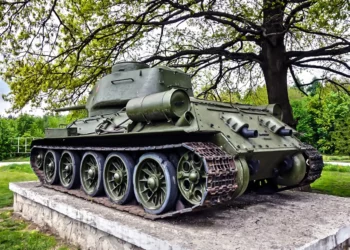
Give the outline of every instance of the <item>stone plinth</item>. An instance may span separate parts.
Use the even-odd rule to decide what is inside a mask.
[[[228,249],[331,249],[350,240],[350,199],[325,195],[290,191],[265,196],[250,194],[237,199],[230,205],[164,220],[152,221],[102,206],[42,187],[36,182],[11,183],[10,188],[14,193],[14,211],[42,226],[49,226],[55,234],[84,249],[136,249],[140,248],[154,250],[173,249],[199,249],[203,250]]]

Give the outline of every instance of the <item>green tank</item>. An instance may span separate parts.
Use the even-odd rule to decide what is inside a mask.
[[[296,132],[281,121],[282,113],[278,105],[255,106],[194,99],[190,76],[178,70],[162,66],[152,68],[142,63],[120,63],[112,67],[112,73],[103,77],[94,87],[85,105],[58,109],[57,111],[84,109],[88,111],[89,117],[75,121],[64,128],[47,129],[45,138],[33,141],[31,148],[31,166],[45,187],[50,188],[113,208],[153,219],[162,218],[227,203],[240,196],[248,190],[276,192],[309,184],[321,176],[323,165],[322,157],[314,148],[299,141],[296,136]]]

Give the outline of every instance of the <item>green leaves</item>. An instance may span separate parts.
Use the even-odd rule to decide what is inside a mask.
[[[350,135],[348,131],[350,131],[349,115],[350,111],[350,97],[342,92],[336,92],[332,86],[326,85],[325,87],[319,86],[314,95],[300,99],[290,101],[293,108],[294,117],[298,120],[297,130],[301,133],[301,139],[317,147],[322,153],[331,154],[335,153],[340,154],[350,154],[350,148],[346,141],[348,141],[347,136],[350,140]]]
[[[26,114],[23,114],[15,118],[8,118],[0,117],[0,161],[7,158],[12,155],[18,150],[17,146],[18,142],[17,139],[18,137],[35,138],[40,138],[44,137],[45,129],[48,128],[58,128],[63,125],[66,125],[74,121],[79,118],[87,117],[87,110],[79,110],[71,112],[66,116],[52,115],[46,115],[42,117],[39,117]],[[20,151],[23,152],[24,150],[24,139],[21,139],[19,143],[20,145]],[[28,140],[26,144],[30,144],[31,140]],[[29,145],[28,146],[27,150],[29,149]]]
[[[250,89],[263,84],[265,79],[261,69],[267,61],[262,56],[269,46],[281,46],[281,64],[278,62],[269,64],[295,68],[302,67],[307,71],[308,65],[298,63],[302,58],[315,59],[312,64],[322,65],[327,76],[327,68],[339,69],[340,73],[348,69],[343,64],[331,63],[327,60],[317,61],[319,50],[323,48],[325,55],[347,62],[348,58],[342,56],[347,50],[334,54],[331,49],[343,48],[349,39],[349,18],[350,8],[347,0],[320,0],[298,1],[267,0],[177,1],[145,0],[141,1],[121,0],[116,1],[70,0],[30,0],[22,3],[0,5],[0,47],[4,58],[0,58],[2,66],[0,74],[11,87],[11,92],[6,98],[12,102],[14,111],[20,110],[27,104],[34,106],[45,106],[49,109],[74,104],[86,98],[87,94],[103,75],[108,74],[112,65],[119,61],[146,61],[151,64],[164,64],[182,69],[194,77],[193,82],[200,88],[209,84],[214,85],[219,89]],[[324,48],[341,40],[345,43],[330,49]]]

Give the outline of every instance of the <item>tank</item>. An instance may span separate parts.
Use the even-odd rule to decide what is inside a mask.
[[[95,85],[85,105],[58,109],[57,111],[84,109],[88,110],[88,117],[77,120],[63,128],[46,129],[45,138],[32,141],[31,149],[31,165],[44,187],[50,188],[113,208],[151,219],[163,218],[228,203],[243,194],[248,190],[258,192],[277,192],[310,184],[321,176],[323,165],[322,156],[312,146],[302,143],[296,136],[296,131],[282,122],[282,112],[277,104],[261,106],[255,106],[194,99],[190,76],[178,70],[160,66],[151,68],[147,64],[130,62],[114,65],[111,74],[105,76]]]

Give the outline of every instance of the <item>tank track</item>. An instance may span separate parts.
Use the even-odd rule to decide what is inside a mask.
[[[304,179],[299,185],[299,186],[303,186],[308,185],[312,183],[316,180],[321,177],[321,175],[324,165],[322,156],[315,148],[310,145],[306,144],[302,144],[306,149],[304,153],[306,157],[306,162],[308,166],[309,167],[308,172]]]
[[[299,188],[304,186],[309,185],[319,178],[321,177],[322,169],[323,171],[324,164],[322,156],[315,148],[310,145],[305,143],[301,143],[301,147],[302,146],[305,148],[304,155],[306,159],[308,170],[305,177],[304,178],[299,184],[292,186],[280,188],[278,188],[277,192],[279,192],[287,190]]]
[[[127,151],[131,152],[138,151],[157,151],[166,149],[185,148],[202,157],[206,168],[207,176],[207,189],[203,197],[201,205],[197,205],[186,208],[183,203],[179,200],[176,205],[177,210],[159,215],[154,215],[146,213],[141,206],[137,205],[136,203],[127,205],[119,205],[110,201],[108,197],[90,197],[81,189],[73,189],[69,190],[59,185],[50,185],[45,182],[44,171],[35,166],[35,161],[33,153],[31,157],[31,167],[39,179],[42,185],[48,188],[65,193],[112,208],[149,219],[153,220],[176,216],[180,214],[186,213],[203,209],[214,205],[223,204],[231,200],[232,194],[238,188],[236,181],[237,171],[233,157],[225,152],[219,147],[212,143],[208,142],[188,142],[190,143],[173,144],[158,146],[136,147],[74,147],[52,146],[44,146],[36,145],[32,147],[32,153],[34,149],[40,149],[84,151]]]

